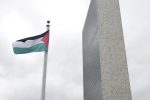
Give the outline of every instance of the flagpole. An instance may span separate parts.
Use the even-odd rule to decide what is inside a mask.
[[[46,78],[47,66],[48,52],[49,51],[45,51],[44,56],[44,60],[43,73],[42,83],[41,96],[41,100],[45,100],[46,84]],[[47,26],[46,24],[47,30],[48,32],[50,29],[50,24],[49,26],[50,21],[47,21]]]

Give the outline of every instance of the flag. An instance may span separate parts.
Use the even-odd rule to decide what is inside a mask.
[[[26,38],[18,40],[12,44],[14,53],[17,54],[22,54],[26,53],[37,52],[46,51],[46,52],[48,51],[49,37],[49,31],[48,31],[44,32],[45,33],[39,35]]]

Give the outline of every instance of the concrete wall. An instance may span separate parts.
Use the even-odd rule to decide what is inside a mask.
[[[84,91],[84,100],[131,100],[131,96],[129,80],[127,65],[126,58],[124,43],[122,28],[121,21],[119,5],[118,0],[92,0],[89,9],[85,24],[83,31],[83,63]]]

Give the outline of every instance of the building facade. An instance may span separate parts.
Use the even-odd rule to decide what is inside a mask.
[[[83,68],[84,90],[84,100],[132,100],[131,95],[129,79],[127,64],[125,50],[123,34],[121,20],[119,4],[119,0],[91,0],[88,13],[87,16],[83,30],[83,37],[82,35],[83,41]]]

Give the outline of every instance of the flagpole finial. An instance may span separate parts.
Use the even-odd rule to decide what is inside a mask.
[[[48,19],[47,23],[49,24],[50,22]]]
[[[48,19],[47,23],[46,28],[47,26],[47,30],[49,30],[50,24],[49,26],[50,22]]]

